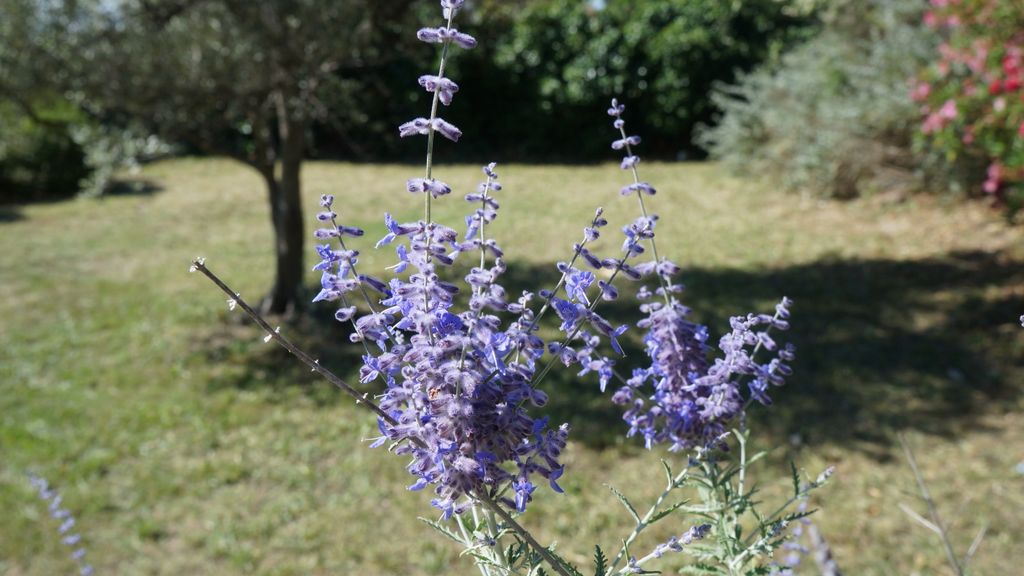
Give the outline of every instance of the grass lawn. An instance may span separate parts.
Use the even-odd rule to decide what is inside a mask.
[[[148,166],[139,176],[152,186],[144,193],[1,209],[0,229],[0,574],[70,574],[73,568],[25,474],[35,471],[60,488],[87,541],[91,560],[102,574],[471,574],[454,545],[414,520],[435,514],[425,494],[408,492],[404,461],[360,441],[376,432],[373,419],[259,337],[203,278],[185,273],[190,259],[199,254],[246,298],[259,299],[272,277],[271,239],[265,194],[255,173],[226,160],[181,159]],[[906,431],[962,554],[981,526],[988,532],[974,562],[977,574],[1013,574],[1024,564],[1024,475],[1014,469],[1024,458],[1024,333],[1015,320],[1024,310],[1024,234],[984,207],[921,199],[899,203],[872,199],[840,204],[808,201],[723,175],[715,165],[645,164],[643,176],[658,186],[659,248],[685,267],[686,301],[718,338],[732,314],[769,309],[782,294],[795,298],[792,339],[799,347],[795,376],[769,409],[755,410],[756,445],[780,447],[757,470],[768,500],[785,492],[790,458],[811,476],[836,464],[834,482],[816,494],[817,520],[846,574],[946,574],[938,540],[898,509],[902,502],[924,513],[894,434]],[[523,522],[576,561],[586,563],[596,542],[610,550],[630,529],[629,517],[602,485],[613,483],[637,502],[647,503],[663,486],[659,456],[623,438],[619,411],[598,393],[596,382],[562,374],[548,381],[551,417],[574,426],[562,496],[542,489]],[[554,284],[553,261],[565,258],[596,204],[605,204],[616,226],[632,215],[635,205],[616,193],[625,176],[613,165],[592,167],[503,166],[502,216],[492,229],[506,250],[514,287]],[[419,174],[418,167],[309,163],[303,176],[310,227],[320,193],[339,195],[342,219],[380,237],[384,206],[401,220],[417,218],[421,201],[403,190],[404,179]],[[326,364],[349,376],[356,371],[357,352],[324,311],[284,327]],[[437,173],[461,192],[478,182],[479,168],[442,166]],[[454,194],[435,204],[435,218],[456,225],[469,207]],[[370,239],[363,243],[363,268],[376,272],[392,262],[392,251],[374,252]],[[687,525],[654,529],[638,546],[643,550]],[[669,559],[662,567],[673,574],[683,559]],[[619,302],[620,313],[633,315],[630,302]]]

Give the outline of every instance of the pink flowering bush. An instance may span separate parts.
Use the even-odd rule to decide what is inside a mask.
[[[918,79],[911,91],[912,98],[920,104],[923,117],[920,129],[921,143],[943,154],[948,161],[966,168],[972,191],[986,194],[1013,213],[1024,207],[1024,58],[1024,7],[1012,0],[931,0],[931,9],[924,14],[925,25],[939,31],[945,40],[938,47],[935,61]]]

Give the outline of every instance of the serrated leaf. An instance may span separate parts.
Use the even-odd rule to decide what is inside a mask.
[[[433,520],[421,517],[418,518],[418,519],[459,544],[466,544],[461,538],[439,523]]]
[[[794,489],[794,497],[796,498],[800,496],[800,482],[799,473],[794,463],[790,460],[790,465],[791,469],[793,485]]]
[[[677,510],[682,507],[686,506],[689,500],[684,500],[674,504],[652,516],[650,520],[648,520],[647,524],[650,525],[664,518]]]
[[[622,493],[613,486],[607,485],[609,489],[619,500],[629,512],[637,524],[642,524],[641,518],[635,508]]]
[[[670,490],[674,485],[674,475],[670,465],[666,460],[662,459],[660,461],[664,469],[666,476],[667,482],[667,486]]]
[[[505,557],[510,565],[515,565],[518,561],[523,555],[523,545],[509,544],[505,552]]]
[[[607,576],[608,566],[608,560],[603,551],[599,545],[595,545],[595,552],[594,556],[595,566],[595,576]]]

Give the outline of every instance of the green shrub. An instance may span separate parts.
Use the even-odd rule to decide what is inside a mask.
[[[717,87],[712,99],[724,112],[717,127],[702,130],[701,141],[717,157],[734,169],[771,175],[786,188],[824,197],[849,198],[875,190],[909,189],[921,186],[929,178],[931,163],[913,152],[913,137],[919,123],[919,110],[910,97],[909,80],[927,63],[937,42],[936,34],[920,24],[923,3],[900,0],[845,0],[833,3],[822,15],[822,30],[816,37],[785,54],[780,60],[743,77],[737,84]]]
[[[70,132],[72,111],[60,104],[45,107],[33,118],[12,104],[0,102],[0,125],[4,126],[0,134],[0,202],[19,202],[68,196],[76,193],[79,188],[79,182],[89,174],[83,149],[72,137]]]

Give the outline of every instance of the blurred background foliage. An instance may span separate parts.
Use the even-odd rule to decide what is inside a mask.
[[[768,174],[783,187],[813,195],[843,199],[879,190],[980,193],[986,162],[964,151],[949,153],[958,134],[914,142],[927,111],[911,98],[911,82],[931,70],[952,31],[937,25],[927,0],[475,0],[464,17],[463,28],[481,38],[481,47],[455,58],[450,75],[465,85],[457,105],[444,113],[476,141],[446,153],[463,161],[581,162],[605,160],[607,132],[601,117],[610,97],[622,97],[636,112],[631,125],[644,136],[647,155],[665,159],[721,158],[733,170]],[[434,3],[393,0],[375,2],[190,0],[0,0],[0,98],[4,129],[0,136],[0,176],[5,200],[104,190],[116,168],[173,151],[228,155],[253,164],[282,162],[290,138],[305,157],[381,162],[418,160],[418,143],[394,139],[395,126],[422,110],[428,95],[414,90],[414,77],[434,67],[434,50],[414,41],[408,30],[432,22]],[[969,3],[980,10],[989,5],[1019,19],[1022,7],[1013,0],[979,0]],[[990,27],[996,44],[1014,36],[1012,26]],[[992,40],[976,27],[960,43]],[[1014,135],[1016,125],[998,134]]]
[[[917,106],[909,96],[908,80],[928,63],[938,43],[938,35],[921,24],[926,3],[900,0],[836,0],[820,11],[822,27],[816,36],[772,62],[743,77],[735,84],[718,86],[711,97],[722,113],[717,124],[703,130],[701,142],[736,171],[771,175],[788,189],[829,197],[852,198],[867,192],[918,189],[938,170],[926,155],[915,154],[912,144],[919,123]]]
[[[944,0],[477,0],[468,2],[459,26],[480,38],[480,46],[453,59],[449,75],[465,86],[446,118],[462,128],[470,145],[446,148],[443,156],[456,161],[587,162],[608,160],[605,108],[613,95],[630,104],[632,129],[644,136],[646,157],[670,160],[718,158],[732,171],[761,175],[774,184],[810,196],[846,199],[878,191],[901,196],[919,191],[981,197],[986,189],[997,203],[1013,198],[1024,173],[1019,134],[1020,88],[1014,63],[1000,87],[1013,86],[1010,113],[991,110],[1007,100],[973,96],[1020,42],[1019,26],[979,26],[972,14],[997,14],[1000,22],[1018,22],[1024,10],[1018,0],[970,0],[961,14],[946,15]],[[420,161],[421,142],[395,138],[396,125],[426,111],[430,95],[416,89],[414,78],[435,68],[436,50],[416,41],[410,29],[437,24],[435,2],[407,0],[266,0],[0,0],[0,184],[0,200],[13,201],[111,189],[116,170],[174,152],[233,157],[261,174],[271,205],[277,255],[276,281],[263,308],[284,313],[300,301],[304,229],[300,218],[301,164],[307,157],[367,162]],[[969,51],[983,45],[990,60],[975,79],[960,72]],[[923,77],[935,83],[931,99],[914,98]],[[929,117],[944,129],[922,138]]]
[[[59,94],[86,113],[81,120],[123,129],[133,122],[192,152],[247,154],[256,139],[252,110],[268,106],[270,84],[287,82],[286,75],[305,81],[306,94],[291,94],[308,118],[306,150],[310,156],[368,161],[409,160],[420,156],[419,147],[393,138],[395,126],[416,113],[427,95],[412,91],[416,76],[433,67],[434,51],[401,32],[432,22],[434,3],[401,1],[340,3],[327,1],[269,2],[270,10],[248,10],[229,0],[173,0],[77,1],[1,0],[3,98],[19,97],[34,109],[33,93]],[[818,24],[816,6],[789,0],[651,0],[640,2],[613,0],[600,6],[585,1],[527,0],[507,2],[475,1],[463,27],[480,38],[482,47],[455,58],[451,75],[467,87],[449,115],[468,134],[487,134],[479,143],[452,151],[466,160],[481,161],[495,156],[507,161],[590,161],[607,159],[603,113],[611,96],[622,96],[638,111],[634,126],[645,134],[654,155],[667,158],[704,156],[692,137],[696,125],[711,122],[717,107],[707,97],[713,83],[733,81],[738,73],[775,58],[797,40],[807,37]],[[22,138],[11,130],[4,130],[3,140]],[[68,134],[67,147],[77,148]]]

